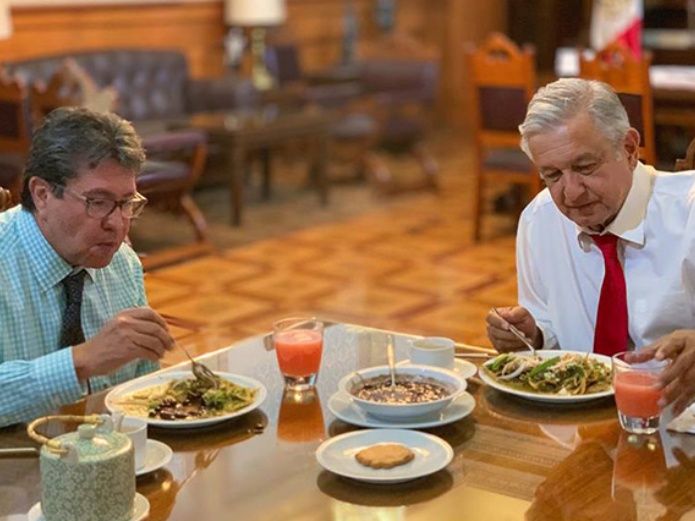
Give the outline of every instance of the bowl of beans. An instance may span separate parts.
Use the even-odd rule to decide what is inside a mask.
[[[395,384],[392,384],[388,366],[378,366],[353,372],[345,376],[339,383],[339,389],[350,396],[351,400],[366,413],[383,419],[402,420],[428,416],[436,413],[448,405],[466,389],[466,381],[452,371],[432,366],[409,365],[396,368]]]

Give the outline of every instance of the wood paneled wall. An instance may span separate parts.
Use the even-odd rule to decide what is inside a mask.
[[[124,47],[180,48],[187,55],[193,74],[198,77],[219,76],[225,72],[222,39],[225,31],[222,0],[188,2],[181,0],[167,4],[82,6],[14,7],[12,11],[13,36],[6,40],[0,40],[0,62],[72,51]],[[506,21],[505,0],[398,0],[397,27],[439,50],[442,60],[442,76],[440,112],[445,121],[456,124],[464,122],[463,65],[460,45],[466,41],[480,41],[490,30],[504,30]],[[340,56],[345,0],[287,0],[288,8],[287,28],[299,44],[304,67],[309,70],[322,68],[337,62]],[[374,21],[375,0],[352,0],[359,18],[359,46],[369,45],[378,38],[379,31]]]
[[[221,1],[142,5],[123,5],[63,7],[16,7],[11,10],[13,29],[12,37],[6,40],[0,40],[0,61],[8,61],[72,51],[130,47],[177,48],[185,52],[189,60],[193,74],[199,77],[221,75],[224,68],[222,60],[222,39],[224,31]]]

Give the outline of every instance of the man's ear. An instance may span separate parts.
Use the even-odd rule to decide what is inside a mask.
[[[625,136],[623,144],[625,152],[626,152],[630,168],[634,169],[636,166],[639,159],[639,155],[640,133],[634,128],[629,128]]]
[[[51,192],[50,184],[44,180],[34,176],[29,181],[29,188],[35,207],[40,210],[46,207],[47,200]]]

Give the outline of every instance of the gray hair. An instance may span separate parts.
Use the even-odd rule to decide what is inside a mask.
[[[521,147],[528,157],[532,159],[528,144],[529,138],[555,129],[566,124],[573,118],[581,113],[587,113],[595,126],[613,145],[619,145],[630,127],[629,120],[625,109],[616,93],[608,84],[598,81],[573,78],[564,78],[551,83],[539,89],[530,101],[524,122],[519,126],[521,137]]]
[[[26,210],[34,211],[35,207],[29,188],[29,180],[33,177],[37,177],[50,183],[57,197],[62,197],[63,188],[68,180],[77,176],[78,169],[85,166],[90,170],[96,168],[103,160],[110,159],[115,160],[121,166],[138,174],[145,160],[145,153],[140,139],[129,122],[112,113],[100,113],[85,108],[61,107],[48,114],[39,128],[34,133],[23,176],[23,188],[21,196],[21,204]]]

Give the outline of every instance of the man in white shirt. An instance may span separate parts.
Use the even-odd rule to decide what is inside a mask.
[[[695,332],[676,331],[695,327],[695,172],[672,174],[657,171],[638,162],[639,133],[631,127],[621,102],[610,87],[599,82],[564,78],[539,90],[530,102],[525,121],[520,127],[522,148],[537,167],[547,186],[522,212],[517,235],[517,261],[519,306],[498,309],[502,318],[491,312],[487,318],[488,336],[499,351],[524,349],[524,345],[509,332],[503,319],[520,329],[537,348],[560,348],[591,352],[599,344],[599,321],[617,351],[650,347],[648,357],[660,347],[661,355],[678,359],[664,381],[667,403],[677,399],[676,408],[683,408],[695,393],[695,346],[686,347],[688,342],[695,344]],[[612,236],[617,257],[612,269],[600,246],[603,236]],[[602,293],[602,285],[609,277],[620,284]],[[616,313],[615,295],[622,292],[623,313]],[[600,300],[614,299],[599,313]],[[684,375],[692,376],[693,388],[687,386]]]

